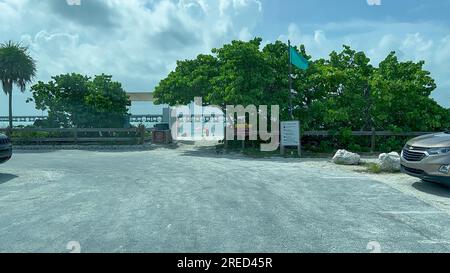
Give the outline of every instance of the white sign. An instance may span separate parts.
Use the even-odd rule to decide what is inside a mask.
[[[281,122],[281,145],[284,146],[297,146],[299,145],[300,137],[300,125],[299,121],[288,121],[286,122]]]

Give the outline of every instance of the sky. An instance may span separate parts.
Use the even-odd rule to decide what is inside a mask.
[[[296,45],[305,44],[307,51],[314,59],[326,58],[332,50],[340,51],[345,43],[357,50],[365,51],[375,67],[392,51],[396,51],[401,61],[426,61],[425,68],[430,71],[439,86],[432,96],[443,106],[450,107],[450,9],[450,1],[446,0],[244,0],[23,0],[0,0],[0,41],[18,41],[27,46],[37,63],[38,73],[35,81],[49,81],[52,75],[75,72],[91,76],[103,73],[113,75],[113,79],[121,82],[125,90],[131,92],[152,91],[159,81],[175,68],[177,60],[190,59],[202,53],[210,53],[211,48],[218,47],[235,39],[249,40],[254,37],[261,37],[265,43],[290,40]],[[14,115],[27,115],[42,114],[25,100],[32,96],[28,89],[24,94],[15,89],[14,102]],[[132,114],[156,114],[154,109],[145,104],[133,104]],[[7,96],[0,96],[0,115],[7,115]]]

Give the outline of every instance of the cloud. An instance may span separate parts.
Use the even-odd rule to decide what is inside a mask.
[[[200,53],[209,53],[211,48],[219,46],[234,39],[250,39],[254,29],[262,17],[262,6],[259,0],[220,0],[216,1],[202,0],[96,0],[82,1],[81,6],[71,6],[61,0],[36,1],[32,0],[0,0],[0,9],[3,13],[0,17],[0,35],[1,39],[21,41],[28,46],[38,65],[38,80],[48,81],[51,76],[63,73],[75,72],[91,75],[105,73],[113,75],[115,80],[121,81],[127,91],[152,91],[155,85],[175,67],[177,60],[193,58]],[[16,94],[16,114],[27,112],[32,106],[22,103],[30,94]],[[6,114],[7,107],[3,106],[0,114]]]
[[[372,64],[376,66],[392,51],[396,51],[401,61],[425,61],[425,69],[429,70],[439,86],[432,96],[443,106],[450,107],[450,79],[448,75],[448,65],[450,61],[450,36],[447,28],[438,24],[426,23],[379,22],[358,20],[339,23],[331,23],[319,26],[314,30],[307,32],[301,31],[300,27],[294,23],[290,24],[285,34],[281,35],[279,39],[285,41],[289,38],[295,44],[305,44],[308,53],[316,59],[321,58],[327,58],[329,53],[333,50],[340,51],[345,43],[355,49],[366,52]]]
[[[378,6],[382,5],[382,1],[380,0],[366,0],[368,5],[373,6]]]
[[[291,23],[288,27],[287,33],[279,36],[277,40],[285,41],[290,40],[293,45],[297,45],[304,44],[309,52],[313,54],[313,57],[319,58],[320,57],[326,57],[333,50],[335,45],[333,41],[328,41],[325,30],[317,29],[310,33],[302,32],[299,26],[295,23]]]
[[[69,6],[62,0],[37,1],[33,0],[0,0],[0,37],[4,40],[22,41],[24,45],[28,45],[33,56],[38,62],[38,80],[48,81],[52,75],[71,72],[76,72],[91,75],[105,73],[113,75],[115,80],[122,82],[125,89],[131,91],[152,91],[155,85],[175,67],[177,60],[193,58],[200,53],[209,53],[211,49],[235,39],[247,40],[253,38],[257,29],[273,22],[262,22],[264,8],[260,0],[83,0],[81,6]],[[267,33],[263,38],[270,39],[290,40],[295,44],[305,44],[309,53],[315,58],[326,57],[333,50],[340,50],[343,44],[348,44],[357,49],[366,51],[374,64],[378,64],[390,51],[395,50],[403,60],[426,60],[426,68],[430,70],[437,81],[439,88],[435,95],[443,105],[450,106],[450,99],[446,93],[450,88],[450,78],[447,74],[450,57],[450,35],[447,26],[432,22],[407,23],[403,22],[356,20],[349,20],[307,26],[290,23],[283,35]],[[30,94],[16,94],[15,100],[16,114],[28,114],[32,106],[23,103]],[[7,102],[1,99],[0,114],[4,115],[7,111]]]
[[[114,19],[117,15],[115,10],[106,1],[84,1],[78,5],[70,5],[67,1],[53,0],[47,0],[45,3],[49,6],[49,10],[59,16],[67,20],[71,20],[85,26],[102,27],[114,27]]]

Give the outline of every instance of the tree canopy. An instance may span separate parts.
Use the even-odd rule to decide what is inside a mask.
[[[75,126],[81,128],[110,128],[123,127],[126,122],[128,114],[128,107],[131,103],[120,83],[113,81],[111,76],[103,74],[92,78],[78,74],[66,74],[53,77],[49,83],[39,82],[31,88],[34,101],[38,110],[48,110],[48,118],[45,125],[52,127],[66,127]]]
[[[430,73],[423,68],[424,62],[400,62],[393,51],[376,68],[364,52],[354,50],[349,46],[344,45],[342,51],[330,53],[328,58],[313,59],[306,51],[305,46],[295,48],[310,61],[310,68],[305,71],[293,68],[294,88],[297,92],[293,97],[295,117],[302,121],[302,127],[306,130],[369,130],[373,127],[378,130],[427,131],[442,130],[450,125],[450,111],[444,108],[431,98],[430,94],[436,89],[436,84]],[[159,83],[154,92],[156,103],[174,105],[190,103],[196,97],[202,97],[205,104],[212,104],[224,107],[228,105],[279,105],[283,120],[289,117],[288,57],[287,44],[279,41],[262,46],[262,39],[256,38],[247,42],[241,41],[234,41],[219,48],[213,49],[210,55],[199,55],[196,59],[179,61],[175,70]]]
[[[9,128],[13,129],[12,114],[12,98],[13,86],[15,85],[19,88],[21,92],[24,92],[27,84],[31,83],[36,74],[36,65],[35,61],[28,52],[28,48],[24,47],[19,43],[15,43],[11,41],[0,45],[0,80],[2,84],[3,91],[9,96]]]

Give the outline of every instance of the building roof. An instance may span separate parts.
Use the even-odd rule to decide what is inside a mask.
[[[127,96],[128,95],[130,100],[135,102],[144,101],[152,101],[154,100],[153,95],[153,93],[149,92],[127,92]]]

